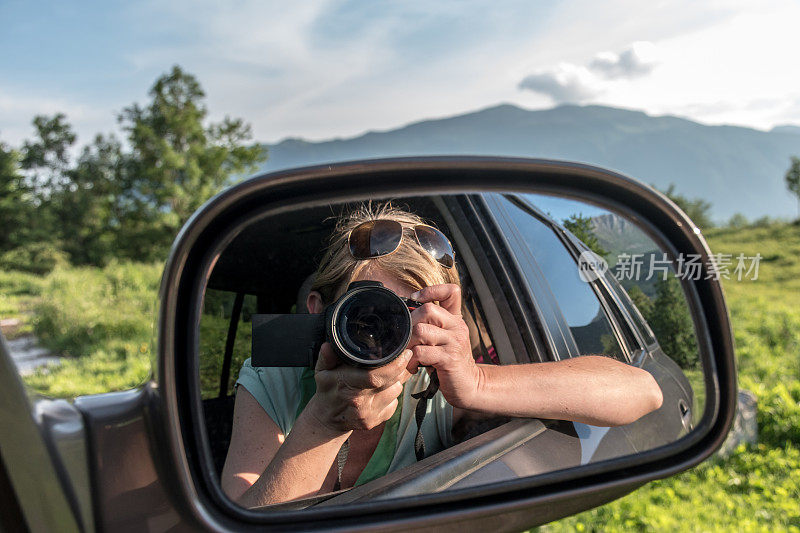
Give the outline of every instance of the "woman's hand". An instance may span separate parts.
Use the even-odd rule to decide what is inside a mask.
[[[323,343],[315,370],[315,377],[317,390],[308,407],[316,420],[323,426],[335,432],[348,432],[354,430],[366,430],[374,428],[390,418],[398,406],[398,397],[402,392],[404,383],[411,375],[407,369],[412,352],[407,349],[393,361],[386,365],[372,369],[359,368],[345,364],[339,359],[329,343]]]
[[[469,330],[461,315],[461,299],[460,286],[453,284],[445,284],[427,287],[413,294],[411,298],[424,304],[412,312],[412,335],[409,345],[413,353],[409,366],[409,371],[416,372],[419,366],[428,366],[436,369],[440,384],[440,389],[449,403],[457,408],[469,408],[478,390],[481,373],[473,358],[469,337]]]

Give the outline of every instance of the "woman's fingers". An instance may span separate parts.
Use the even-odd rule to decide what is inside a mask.
[[[403,390],[403,384],[398,382],[397,382],[379,391],[373,395],[373,404],[377,406],[384,406],[400,396]]]
[[[440,346],[452,343],[452,334],[447,330],[432,324],[425,322],[418,322],[412,326],[412,334],[408,346],[413,347],[420,344],[432,346]]]
[[[341,362],[330,343],[326,342],[321,345],[317,362],[315,367],[315,371],[332,370],[339,366]]]
[[[402,384],[412,375],[406,369],[408,362],[412,357],[412,353],[410,349],[406,349],[394,360],[388,364],[383,366],[371,369],[358,368],[348,365],[343,365],[339,370],[342,380],[348,387],[359,389],[381,389],[398,382]]]
[[[378,419],[380,420],[376,426],[381,423],[390,419],[395,412],[399,404],[399,399],[395,398],[379,413]]]
[[[365,390],[355,393],[346,403],[349,408],[344,415],[346,419],[352,420],[352,427],[359,429],[370,429],[389,419],[398,405],[398,398],[402,392],[403,384],[396,382],[378,391]]]
[[[414,310],[411,314],[412,316],[412,325],[421,322],[432,324],[441,328],[450,329],[458,326],[463,320],[460,315],[454,315],[442,307],[433,303],[427,303]]]
[[[452,314],[461,316],[461,290],[459,286],[455,284],[441,284],[426,287],[411,295],[412,299],[422,303],[438,301],[441,306]]]
[[[416,370],[420,366],[434,367],[442,362],[442,360],[445,354],[440,347],[423,345],[417,345],[412,349],[414,356],[410,365],[415,365],[412,367]]]

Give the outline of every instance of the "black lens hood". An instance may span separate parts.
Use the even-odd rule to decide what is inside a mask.
[[[373,281],[361,281],[351,283],[345,293],[333,304],[326,311],[325,324],[326,338],[334,348],[338,356],[350,365],[370,368],[379,367],[389,363],[398,357],[407,346],[411,336],[411,317],[410,312],[405,301],[394,292],[384,286],[381,282]],[[397,302],[396,308],[398,313],[404,315],[402,333],[387,354],[378,359],[365,358],[348,347],[342,328],[344,321],[342,311],[353,299],[363,297],[366,293],[379,293],[382,297],[386,297]]]

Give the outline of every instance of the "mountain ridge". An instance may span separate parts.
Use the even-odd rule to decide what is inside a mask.
[[[699,197],[711,201],[713,218],[722,221],[738,211],[751,218],[766,215],[784,217],[795,216],[796,203],[782,183],[791,155],[800,155],[800,137],[790,128],[778,127],[770,131],[730,125],[707,125],[672,115],[651,116],[642,111],[595,105],[565,105],[543,110],[529,110],[505,103],[458,115],[413,122],[394,129],[369,131],[353,137],[319,141],[290,138],[268,146],[270,158],[261,169],[267,171],[339,161],[388,157],[442,155],[486,155],[570,160],[609,168],[665,190],[673,182],[677,192],[690,197]]]

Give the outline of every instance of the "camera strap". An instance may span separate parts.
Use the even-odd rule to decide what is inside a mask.
[[[427,409],[428,400],[432,399],[439,389],[439,383],[438,376],[434,368],[430,374],[430,382],[426,390],[416,393],[410,394],[414,398],[419,400],[415,409],[415,418],[417,426],[417,430],[414,444],[415,448],[415,454],[418,461],[424,459],[426,455],[424,439],[422,431],[422,425]]]

